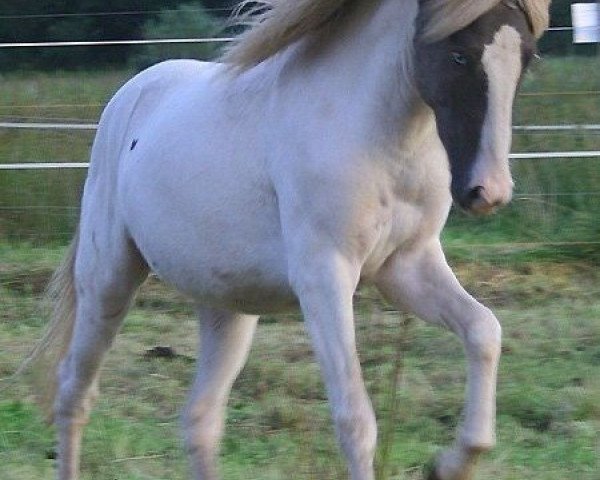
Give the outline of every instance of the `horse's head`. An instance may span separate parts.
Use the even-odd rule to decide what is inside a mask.
[[[418,90],[424,100],[434,111],[439,136],[448,154],[452,178],[451,190],[454,200],[465,210],[479,214],[490,213],[511,199],[513,185],[508,162],[511,140],[512,104],[523,73],[535,53],[536,31],[526,10],[520,1],[503,1],[480,16],[467,26],[444,38],[432,40],[423,34],[424,21],[420,21],[420,32],[415,43],[415,67]]]

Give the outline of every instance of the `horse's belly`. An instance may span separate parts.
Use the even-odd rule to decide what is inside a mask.
[[[162,279],[199,303],[249,313],[273,312],[287,310],[297,302],[288,281],[287,264],[281,231],[276,197],[267,177],[252,156],[244,159],[235,152],[219,156],[207,150],[203,156],[200,146],[196,145],[186,148],[180,144],[173,155],[158,155],[152,145],[139,159],[123,170],[124,176],[120,189],[126,226],[148,264]],[[227,153],[217,148],[214,152]]]
[[[198,255],[198,263],[204,263],[203,267],[196,269],[191,268],[182,261],[171,262],[170,267],[164,268],[159,266],[154,268],[159,277],[186,295],[193,299],[196,303],[212,307],[251,314],[279,313],[288,311],[297,307],[297,300],[284,275],[278,277],[272,265],[257,265],[252,267],[220,262],[211,263],[205,251],[204,255]]]
[[[209,215],[192,218],[174,213],[168,218],[148,213],[137,216],[128,226],[139,249],[151,268],[160,278],[200,304],[248,313],[264,313],[286,311],[296,305],[295,297],[288,281],[287,270],[282,243],[279,237],[262,236],[259,231],[252,236],[246,231],[215,225],[215,219]],[[262,221],[255,224],[260,229]]]

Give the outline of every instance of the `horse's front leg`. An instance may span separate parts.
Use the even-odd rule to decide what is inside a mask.
[[[468,382],[463,424],[454,446],[441,454],[430,476],[429,480],[466,480],[472,478],[475,463],[479,454],[493,447],[495,443],[495,394],[497,370],[501,343],[501,328],[495,316],[485,307],[472,298],[461,286],[447,264],[439,242],[435,241],[429,246],[411,254],[397,254],[387,262],[378,275],[377,284],[384,296],[401,308],[408,308],[423,320],[448,327],[460,337],[464,344],[468,363]]]
[[[373,461],[376,439],[376,423],[374,413],[362,379],[361,369],[356,351],[352,299],[358,281],[359,271],[337,252],[333,251],[320,251],[300,254],[291,263],[291,281],[300,302],[306,325],[324,378],[339,442],[348,461],[352,480],[370,480],[374,478]]]

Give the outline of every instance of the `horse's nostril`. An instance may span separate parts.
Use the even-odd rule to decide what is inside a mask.
[[[482,186],[476,186],[468,191],[464,197],[464,201],[462,205],[465,210],[477,215],[484,215],[492,213],[500,206],[504,203],[501,198],[497,198],[493,196],[490,196],[489,192]]]
[[[467,197],[467,202],[469,205],[478,200],[481,198],[484,187],[480,186],[478,186],[473,188],[468,192]]]

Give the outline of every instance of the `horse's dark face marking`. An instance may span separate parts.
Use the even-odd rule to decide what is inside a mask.
[[[517,85],[535,50],[535,40],[530,30],[527,18],[522,10],[507,2],[499,5],[464,29],[441,41],[429,44],[416,38],[415,51],[417,87],[423,99],[434,110],[438,132],[449,158],[452,177],[451,190],[454,200],[465,209],[484,212],[490,211],[498,204],[509,201],[512,188],[507,160],[490,157],[508,156],[512,103]],[[482,170],[486,161],[490,166],[492,161],[504,161],[508,181],[494,192],[493,181],[484,182]],[[498,180],[502,175],[497,172],[491,175]],[[513,73],[504,74],[503,69]]]

